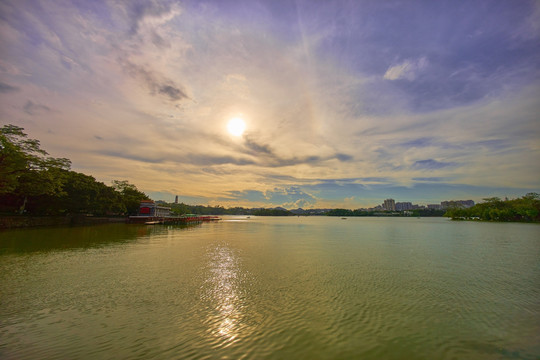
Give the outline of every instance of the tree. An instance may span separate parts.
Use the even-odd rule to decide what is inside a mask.
[[[330,216],[353,216],[353,211],[349,209],[346,209],[339,208],[331,210],[325,215]]]
[[[51,195],[60,192],[62,187],[62,178],[59,171],[69,169],[71,164],[70,160],[63,158],[59,158],[47,157],[48,153],[44,150],[40,148],[40,141],[33,139],[28,139],[22,128],[14,125],[8,124],[3,126],[0,130],[0,195],[9,194],[15,195],[22,203],[19,211],[24,212],[27,200],[29,196]]]
[[[149,198],[146,194],[138,190],[135,185],[131,184],[126,180],[118,181],[120,180],[113,180],[113,187],[116,191],[120,193],[122,201],[129,215],[130,214],[137,214],[141,201]]]
[[[490,221],[509,221],[532,222],[540,222],[540,195],[536,193],[529,193],[520,198],[511,200],[505,199],[504,201],[497,197],[488,198],[484,199],[485,203],[480,203],[470,208],[464,209],[453,208],[448,210],[445,216],[455,219],[476,219]]]

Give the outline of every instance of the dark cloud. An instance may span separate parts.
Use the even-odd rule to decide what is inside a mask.
[[[253,160],[245,158],[240,157],[226,156],[220,156],[197,154],[189,154],[183,159],[192,164],[204,166],[217,165],[229,164],[240,165],[254,165],[255,163]]]
[[[308,179],[303,179],[295,177],[296,176],[277,174],[267,173],[262,176],[266,179],[273,179],[278,180],[282,182],[292,182],[296,183],[299,182],[308,181]]]
[[[301,164],[313,164],[325,159],[314,155],[299,157],[293,157],[287,158],[277,155],[269,145],[260,143],[254,139],[246,135],[244,144],[247,149],[249,154],[257,157],[258,161],[258,165],[268,167],[280,167],[291,166]]]
[[[511,146],[508,142],[507,140],[499,139],[491,139],[493,140],[488,140],[475,142],[470,145],[484,147],[490,150],[498,150],[505,149]]]
[[[222,176],[231,174],[232,172],[228,170],[225,170],[221,168],[214,168],[210,166],[211,167],[205,167],[201,168],[201,171],[205,173],[217,176]]]
[[[432,159],[425,159],[427,160],[422,160],[416,161],[413,165],[413,167],[417,169],[434,170],[452,166],[456,166],[458,164],[451,162],[442,162]]]
[[[273,155],[273,152],[269,145],[256,143],[256,141],[247,136],[246,136],[245,140],[245,144],[248,149],[257,154],[264,154]]]
[[[182,156],[167,153],[155,154],[134,153],[128,150],[102,150],[97,152],[103,155],[139,161],[147,163],[160,163],[171,162],[188,164],[192,164],[205,167],[216,165],[232,164],[237,165],[252,165],[256,163],[249,159],[239,157],[227,156],[221,156],[198,154],[189,154]],[[206,168],[206,172],[208,172],[208,168]]]
[[[176,84],[171,80],[164,77],[156,73],[152,70],[146,67],[138,65],[124,58],[119,58],[118,61],[124,71],[133,78],[142,81],[149,89],[151,94],[154,95],[159,94],[164,95],[171,101],[178,101],[189,98],[185,92]]]
[[[299,157],[284,158],[276,155],[272,153],[268,153],[267,150],[270,151],[269,148],[260,148],[259,150],[260,154],[264,154],[271,155],[265,158],[263,155],[260,159],[259,165],[269,167],[281,167],[292,166],[302,164],[306,164],[315,165],[322,162],[333,159],[337,159],[343,162],[351,161],[354,158],[351,156],[346,154],[340,153],[325,157],[315,155],[311,155]]]
[[[164,85],[160,87],[159,86],[158,92],[161,94],[167,95],[168,96],[170,100],[175,101],[180,100],[187,97],[184,92],[177,88],[171,85]]]
[[[412,140],[398,144],[398,146],[409,148],[419,148],[428,147],[432,146],[444,149],[460,149],[481,148],[485,148],[491,150],[501,150],[509,148],[513,146],[507,140],[501,139],[495,139],[478,141],[468,142],[462,142],[454,144],[445,141],[440,139],[434,138],[429,138],[425,137]]]
[[[158,47],[164,48],[168,48],[171,46],[170,42],[166,40],[156,32],[154,30],[151,35],[151,40],[154,45]]]
[[[447,181],[450,179],[443,177],[416,177],[411,179],[415,181],[430,182],[438,182]]]
[[[162,157],[156,157],[144,156],[140,154],[134,154],[127,152],[118,151],[110,150],[103,150],[96,153],[108,156],[138,161],[147,163],[151,163],[155,164],[162,163],[166,160]]]
[[[375,182],[384,183],[388,183],[392,181],[392,179],[384,177],[365,177],[363,178],[359,178],[360,181],[367,182]]]
[[[322,158],[318,156],[314,155],[312,156],[308,156],[302,159],[301,158],[301,163],[313,164],[318,162],[322,160]]]
[[[412,147],[417,147],[415,148],[421,147],[425,147],[432,146],[434,142],[434,138],[423,137],[425,138],[420,138],[408,141],[400,144],[401,146],[409,148]]]
[[[336,158],[342,162],[347,162],[353,160],[353,156],[346,154],[341,153],[337,153],[335,156]]]
[[[399,146],[407,148],[414,148],[435,147],[445,149],[460,149],[470,144],[462,144],[460,143],[454,144],[435,137],[425,137],[421,138],[415,139],[405,142],[398,144]]]
[[[53,110],[47,106],[35,103],[30,100],[28,100],[26,104],[23,107],[23,109],[27,114],[32,115],[39,115],[45,113],[52,112]]]
[[[15,86],[13,86],[3,82],[0,82],[0,93],[7,93],[16,92],[20,90],[20,88]]]
[[[390,178],[382,177],[361,177],[359,178],[342,178],[320,179],[315,180],[321,184],[334,184],[340,186],[350,184],[354,184],[364,186],[360,183],[368,182],[366,183],[389,183],[392,181]]]
[[[308,156],[304,157],[300,157],[286,158],[275,157],[271,159],[264,161],[260,163],[261,166],[272,167],[283,167],[296,165],[303,164],[313,164],[320,161],[322,159],[317,156]]]

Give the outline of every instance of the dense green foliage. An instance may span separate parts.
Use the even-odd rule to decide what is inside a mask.
[[[443,217],[446,211],[444,210],[433,209],[429,209],[425,208],[426,209],[419,209],[411,210],[411,216],[418,217]]]
[[[71,162],[67,159],[48,157],[47,151],[41,150],[39,140],[28,139],[22,128],[12,125],[5,125],[0,130],[0,212],[11,213],[17,212],[38,215],[82,214],[102,215],[123,214],[133,214],[137,212],[140,200],[148,198],[147,195],[137,190],[135,186],[125,181],[114,181],[112,186],[108,186],[91,176],[69,170]]]
[[[169,203],[161,202],[162,205],[170,207],[172,212],[178,215],[192,213],[192,214],[209,215],[243,215],[266,216],[291,216],[295,214],[287,210],[281,209],[244,208],[240,207],[225,208],[221,206],[211,206],[193,205],[189,205],[182,203],[174,204],[176,203]]]
[[[160,202],[160,204],[166,206],[171,207],[171,211],[176,215],[189,214],[212,215],[220,215],[231,214],[224,208],[220,206],[214,207],[210,206],[194,205],[190,205],[183,203],[170,203]],[[233,215],[239,215],[244,213],[238,212],[240,213],[233,213]]]
[[[259,216],[292,216],[295,215],[291,212],[287,210],[283,209],[259,209],[255,211],[254,210],[254,215]]]
[[[540,222],[540,195],[536,193],[529,193],[519,199],[503,200],[497,197],[484,199],[485,202],[477,204],[469,208],[453,208],[448,210],[444,215],[455,220],[465,220],[472,219],[488,221],[507,221],[530,222]]]
[[[60,180],[62,171],[69,169],[70,163],[69,159],[48,157],[47,151],[41,150],[39,140],[28,139],[22,128],[12,125],[5,125],[0,130],[0,196],[11,195],[22,199],[21,207],[24,210],[28,197],[46,195],[51,195],[61,191],[61,184]]]
[[[356,210],[352,210],[348,209],[336,208],[338,209],[333,209],[326,213],[326,215],[331,216],[345,216],[349,217],[354,216],[360,216],[359,214],[357,215]]]

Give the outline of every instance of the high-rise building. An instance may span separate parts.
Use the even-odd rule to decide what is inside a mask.
[[[178,195],[176,195],[175,200],[175,204],[178,204]]]
[[[397,211],[401,211],[412,210],[413,208],[413,206],[411,202],[397,202],[395,205],[395,210]]]
[[[396,209],[395,200],[393,199],[386,199],[382,205],[383,209],[387,210],[388,211],[395,211]]]

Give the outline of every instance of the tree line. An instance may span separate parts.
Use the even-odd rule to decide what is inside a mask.
[[[444,216],[449,217],[455,220],[473,220],[496,221],[507,222],[505,221],[522,222],[540,222],[540,195],[537,193],[529,193],[520,198],[508,200],[510,199],[501,200],[499,197],[485,198],[483,203],[476,204],[475,206],[468,208],[461,208],[457,207],[449,209]]]
[[[121,181],[115,180],[110,186],[98,181],[92,176],[70,170],[71,164],[70,159],[49,157],[47,152],[40,147],[40,141],[33,139],[29,139],[23,128],[9,124],[0,128],[0,212],[6,214],[20,213],[35,215],[68,215],[81,214],[104,215],[123,215],[136,214],[141,200],[149,198],[146,194],[140,191],[132,184],[125,180]]]
[[[444,210],[432,209],[419,209],[409,210],[405,212],[389,211],[384,210],[380,211],[368,211],[360,209],[354,209],[356,210],[338,208],[330,210],[325,214],[328,216],[355,217],[383,216],[389,216],[398,217],[402,216],[425,217],[441,217],[445,212]]]
[[[166,206],[171,207],[171,211],[175,214],[179,215],[186,214],[215,215],[243,215],[266,216],[293,216],[294,214],[290,211],[283,209],[248,208],[240,207],[225,208],[222,206],[189,205],[184,203],[175,203],[157,202]]]

